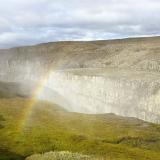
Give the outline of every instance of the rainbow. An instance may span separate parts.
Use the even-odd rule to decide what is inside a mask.
[[[31,117],[32,112],[37,102],[37,100],[39,96],[43,91],[50,78],[51,77],[52,77],[58,68],[56,66],[56,70],[55,67],[51,67],[54,65],[50,65],[49,70],[46,74],[44,74],[42,78],[39,79],[41,80],[39,80],[36,88],[32,94],[30,99],[28,99],[28,103],[25,106],[22,112],[20,117],[19,124],[17,125],[17,129],[20,133],[21,132],[26,128],[27,123]]]

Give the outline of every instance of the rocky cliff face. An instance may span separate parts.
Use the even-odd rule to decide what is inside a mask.
[[[2,81],[23,83],[25,85],[38,84],[45,79],[44,85],[45,87],[39,96],[41,98],[56,102],[71,111],[86,113],[110,113],[110,112],[125,116],[134,117],[153,122],[160,123],[160,40],[159,36],[154,38],[147,38],[131,39],[107,41],[87,42],[63,42],[43,44],[35,46],[16,48],[5,50],[0,50],[0,80]]]
[[[152,74],[144,72],[138,72],[132,71],[132,73],[127,73],[130,72],[125,70],[105,69],[73,69],[75,70],[61,71],[57,72],[52,75],[47,82],[46,87],[51,88],[58,93],[59,93],[60,97],[64,97],[67,103],[61,104],[61,101],[58,102],[59,104],[65,106],[68,110],[76,112],[89,113],[95,114],[98,113],[115,113],[119,115],[127,116],[131,117],[135,117],[149,121],[154,122],[160,122],[160,94],[159,90],[160,82],[160,77],[156,74]]]

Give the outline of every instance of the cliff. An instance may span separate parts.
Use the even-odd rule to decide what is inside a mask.
[[[115,113],[122,116],[135,117],[152,122],[160,123],[160,37],[153,37],[151,38],[141,38],[105,41],[81,42],[60,42],[41,44],[36,46],[20,47],[3,50],[0,50],[0,81],[20,83],[22,86],[28,86],[35,89],[35,85],[39,85],[43,81],[43,90],[38,94],[37,98],[45,99],[61,105],[70,111],[86,113]],[[25,92],[27,90],[22,87],[21,92]]]

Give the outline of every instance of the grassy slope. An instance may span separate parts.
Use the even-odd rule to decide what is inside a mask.
[[[151,124],[138,120],[130,118],[124,118],[110,114],[106,115],[87,115],[75,113],[69,113],[63,110],[64,109],[59,109],[57,105],[52,105],[46,102],[40,102],[35,105],[32,113],[26,124],[25,128],[20,130],[19,126],[23,112],[31,100],[22,98],[12,98],[8,99],[2,98],[4,99],[0,99],[0,114],[3,120],[0,121],[1,125],[0,134],[0,150],[4,149],[16,155],[27,156],[36,153],[47,152],[53,150],[66,150],[74,152],[79,152],[85,154],[91,154],[100,157],[105,157],[116,160],[132,160],[136,159],[143,160],[160,160],[160,125]]]

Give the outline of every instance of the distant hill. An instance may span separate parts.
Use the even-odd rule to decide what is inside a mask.
[[[160,37],[146,37],[144,38],[131,38],[114,40],[92,41],[87,42],[85,41],[75,41],[57,42],[53,42],[31,46],[19,47],[8,49],[0,50],[1,59],[0,60],[1,67],[3,67],[4,71],[1,71],[1,73],[5,71],[18,71],[22,73],[26,72],[28,65],[33,66],[32,72],[39,73],[43,73],[51,66],[58,69],[79,68],[121,68],[147,71],[160,72],[159,64],[160,54],[159,55],[160,47],[159,48],[160,41]],[[23,65],[23,68],[18,68],[18,67]]]

